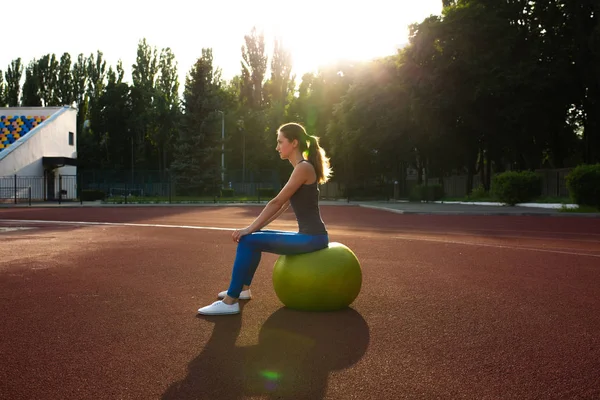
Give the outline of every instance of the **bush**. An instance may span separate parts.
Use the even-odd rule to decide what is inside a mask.
[[[509,171],[497,175],[493,177],[492,186],[492,194],[500,201],[509,205],[513,206],[518,203],[522,203],[530,201],[541,195],[541,177],[532,171]]]
[[[431,185],[427,186],[426,193],[426,200],[431,201],[437,201],[441,200],[444,196],[444,190],[442,185],[438,184],[433,184],[435,185]]]
[[[425,187],[421,185],[415,185],[410,189],[409,196],[409,201],[421,201],[425,195],[424,190]]]
[[[591,206],[600,209],[600,163],[593,165],[581,165],[573,169],[566,177],[566,183],[572,199],[575,203],[581,206]]]
[[[409,194],[409,201],[436,201],[440,200],[444,197],[444,193],[443,186],[438,184],[424,186],[426,185],[417,185],[412,188]]]
[[[484,199],[488,197],[488,193],[486,191],[484,186],[483,185],[479,185],[479,186],[472,190],[470,195],[466,196],[471,200],[473,200]]]
[[[225,188],[221,189],[221,197],[228,198],[230,198],[234,196],[234,189],[230,189]]]
[[[81,201],[89,201],[104,200],[106,196],[105,192],[101,190],[82,190],[81,195]]]
[[[274,189],[272,188],[259,188],[258,190],[258,194],[259,198],[272,198],[275,196]]]
[[[347,186],[344,192],[344,196],[353,200],[369,200],[384,199],[389,200],[393,195],[393,186],[383,183],[371,183],[373,184],[361,185],[357,185]]]

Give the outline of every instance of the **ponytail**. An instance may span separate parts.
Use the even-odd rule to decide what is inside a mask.
[[[308,135],[304,127],[297,123],[288,123],[280,126],[278,130],[291,142],[297,139],[301,151],[303,155],[314,166],[317,177],[317,182],[321,184],[327,182],[332,174],[332,170],[330,166],[329,158],[327,157],[324,149],[319,146],[319,137]]]
[[[306,151],[308,160],[314,167],[316,172],[317,178],[318,183],[323,183],[327,182],[332,173],[328,157],[327,157],[324,149],[320,147],[319,142],[319,138],[311,135],[307,135],[308,141],[308,147]]]

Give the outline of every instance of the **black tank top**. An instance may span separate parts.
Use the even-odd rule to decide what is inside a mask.
[[[296,216],[300,233],[315,235],[328,234],[321,217],[318,204],[319,192],[318,183],[316,182],[312,184],[304,184],[294,193],[290,199],[290,203]],[[306,159],[299,162],[305,161],[308,162]]]

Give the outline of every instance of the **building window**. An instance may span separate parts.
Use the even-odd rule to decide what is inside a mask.
[[[74,134],[73,132],[69,132],[69,145],[73,146],[74,144]]]

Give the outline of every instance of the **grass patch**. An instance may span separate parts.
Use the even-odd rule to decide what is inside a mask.
[[[479,202],[500,202],[500,200],[495,197],[491,195],[485,194],[487,195],[480,195],[460,197],[445,197],[442,201]],[[536,198],[530,201],[531,203],[552,204],[572,204],[573,202],[570,198],[551,196],[545,196]]]
[[[560,212],[571,213],[600,213],[600,209],[594,208],[596,207],[586,206],[579,206],[575,208],[568,208],[563,205],[559,210]]]
[[[123,204],[127,203],[146,204],[192,204],[196,203],[200,204],[211,203],[231,203],[244,202],[253,203],[272,200],[272,197],[244,196],[221,197],[213,196],[172,196],[170,199],[166,196],[147,196],[142,197],[130,196],[114,196],[104,200],[103,203],[110,204]]]
[[[470,195],[462,197],[444,197],[441,201],[477,202],[501,202],[500,199],[489,192],[485,191],[484,187],[481,185],[472,190]],[[528,202],[534,203],[551,204],[571,204],[572,200],[568,197],[548,196],[537,196]]]
[[[554,204],[572,204],[573,202],[570,198],[551,196],[548,196],[544,197],[540,197],[533,200],[532,201],[533,203]]]

